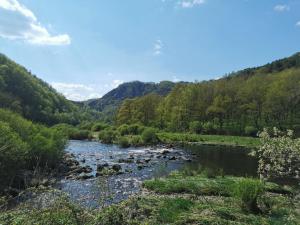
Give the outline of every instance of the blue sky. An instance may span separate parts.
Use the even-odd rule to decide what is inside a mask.
[[[135,80],[158,82],[162,80],[185,81],[205,80],[217,78],[227,73],[248,67],[261,65],[274,60],[291,55],[300,50],[300,0],[163,0],[20,0],[0,0],[0,51],[27,68],[39,77],[48,82],[70,99],[77,100],[99,97],[123,82]]]

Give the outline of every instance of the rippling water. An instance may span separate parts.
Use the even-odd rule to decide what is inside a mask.
[[[68,193],[71,199],[85,206],[92,207],[97,207],[121,201],[122,200],[128,198],[128,196],[139,192],[143,180],[155,177],[160,177],[169,174],[171,171],[180,169],[188,163],[180,159],[181,156],[188,157],[188,153],[182,150],[171,150],[167,158],[157,158],[158,152],[160,152],[164,149],[147,147],[139,148],[130,148],[124,149],[114,145],[106,145],[98,142],[84,141],[70,141],[66,149],[67,152],[73,153],[82,166],[87,165],[93,168],[93,175],[96,174],[97,165],[105,163],[112,164],[116,163],[121,165],[123,171],[130,171],[123,174],[110,176],[111,177],[96,177],[92,179],[84,180],[70,180],[64,179],[59,182],[58,188],[67,193]],[[133,156],[135,160],[148,158],[151,159],[149,163],[145,164],[145,168],[139,170],[136,163],[118,163],[119,159],[126,159],[129,155]],[[170,160],[168,158],[174,156],[178,158],[177,160]]]

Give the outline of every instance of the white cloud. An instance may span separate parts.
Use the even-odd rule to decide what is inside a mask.
[[[279,12],[289,11],[290,9],[291,8],[287,5],[278,5],[274,6],[274,11]]]
[[[100,98],[102,96],[97,90],[97,88],[91,85],[76,84],[72,83],[68,83],[52,82],[51,85],[54,88],[59,92],[63,94],[67,99],[77,101],[82,101],[84,100],[96,98]]]
[[[299,20],[296,24],[297,27],[300,27],[300,22]]]
[[[162,53],[163,44],[161,40],[159,39],[155,41],[153,48],[153,54],[156,56],[163,54]]]
[[[12,40],[22,40],[27,42],[31,44],[40,45],[69,45],[71,42],[69,35],[65,34],[55,35],[51,35],[47,29],[40,23],[32,11],[31,11],[23,5],[22,5],[16,0],[0,0],[0,37]]]
[[[194,6],[198,6],[204,4],[205,2],[205,0],[181,0],[177,3],[183,8],[193,8]]]
[[[173,82],[177,82],[181,81],[177,76],[173,76],[172,79]]]
[[[75,101],[82,101],[90,99],[100,98],[105,94],[113,89],[118,87],[121,84],[125,82],[124,81],[117,79],[113,80],[109,83],[98,85],[92,84],[86,85],[74,83],[51,82],[51,86],[60,93],[64,95],[67,99]]]

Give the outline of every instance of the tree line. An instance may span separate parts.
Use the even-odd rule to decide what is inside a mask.
[[[153,126],[162,129],[177,132],[183,132],[190,131],[195,133],[218,134],[245,135],[256,135],[257,131],[265,127],[271,127],[275,126],[281,129],[292,129],[299,133],[300,129],[300,84],[299,53],[293,57],[275,62],[266,66],[234,73],[217,80],[176,85],[169,95],[162,97],[155,94],[152,94],[138,98],[125,100],[117,113],[116,124],[131,124],[138,123],[148,126]]]

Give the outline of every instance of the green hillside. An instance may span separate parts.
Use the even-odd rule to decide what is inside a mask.
[[[24,117],[33,121],[50,125],[62,122],[75,124],[82,120],[89,118],[91,113],[81,109],[56,91],[48,84],[35,76],[31,74],[31,72],[11,60],[4,55],[0,54],[0,108],[7,108],[24,116]]]
[[[119,110],[117,118],[119,124],[125,124],[140,123],[172,131],[190,131],[198,133],[215,134],[254,135],[264,127],[271,127],[275,126],[282,129],[289,128],[299,132],[300,118],[300,54],[298,53],[290,57],[276,61],[260,67],[247,69],[225,76],[221,79],[189,84],[178,84],[165,98],[146,97],[138,98],[134,100],[124,102]]]

